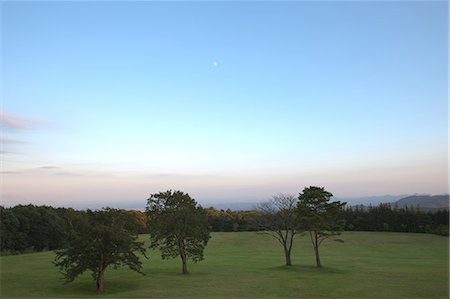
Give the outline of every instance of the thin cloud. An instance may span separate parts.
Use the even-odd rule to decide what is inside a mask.
[[[14,129],[30,129],[35,126],[38,125],[45,123],[44,121],[15,115],[3,112],[0,112],[0,124],[2,127]]]
[[[193,180],[198,179],[219,179],[223,178],[223,175],[214,174],[206,173],[191,174],[183,173],[144,173],[136,176],[146,179],[191,179]]]
[[[26,142],[21,140],[4,137],[1,137],[0,139],[0,143],[3,144],[23,144],[28,142]]]
[[[0,171],[0,174],[21,174],[24,172],[18,171]]]
[[[77,173],[69,172],[55,172],[57,173],[53,173],[53,175],[57,176],[61,176],[65,177],[63,176],[72,177],[84,177],[85,175]]]
[[[61,169],[61,167],[55,166],[42,166],[40,167],[35,168],[38,169],[46,169],[44,170],[53,169]]]

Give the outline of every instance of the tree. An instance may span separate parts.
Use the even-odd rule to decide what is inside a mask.
[[[210,238],[210,228],[206,214],[202,207],[197,205],[196,201],[187,194],[180,191],[169,191],[152,194],[148,200],[147,211],[149,219],[149,226],[151,241],[151,248],[159,248],[163,259],[172,258],[180,256],[182,263],[182,274],[188,273],[187,268],[187,259],[190,258],[194,263],[203,260],[203,251]]]
[[[5,208],[2,206],[0,206],[0,250],[3,252],[11,252],[9,253],[23,252],[28,246],[26,239],[26,234],[20,230],[20,222],[14,214],[11,208]]]
[[[295,235],[297,234],[296,211],[296,204],[297,200],[294,195],[284,194],[280,194],[272,196],[272,198],[265,202],[258,204],[257,209],[261,214],[257,221],[259,228],[276,239],[283,246],[285,257],[286,266],[292,265],[291,258],[291,252]]]
[[[147,216],[144,212],[136,210],[121,210],[121,212],[126,214],[130,216],[130,221],[131,219],[135,220],[130,223],[130,230],[134,231],[135,233],[140,234],[148,233],[148,220]]]
[[[344,227],[345,221],[337,219],[342,208],[347,203],[342,203],[338,201],[333,202],[329,202],[331,197],[333,196],[332,193],[328,192],[323,188],[311,186],[308,188],[304,188],[303,192],[299,194],[297,209],[299,225],[302,230],[309,231],[315,255],[317,267],[321,267],[319,252],[319,247],[324,240],[340,234]],[[333,239],[336,241],[343,242],[341,239]]]
[[[17,219],[19,224],[18,230],[24,234],[26,242],[23,249],[31,249],[36,251],[51,250],[62,248],[66,240],[67,236],[64,230],[64,220],[59,216],[54,208],[46,206],[36,206],[29,204],[31,205],[19,205],[12,208],[11,210]]]
[[[78,276],[88,270],[92,271],[92,276],[96,283],[96,289],[98,293],[104,292],[104,275],[107,268],[112,265],[115,269],[121,266],[127,266],[131,269],[141,274],[146,275],[141,271],[142,265],[136,252],[141,254],[146,258],[145,251],[144,242],[137,242],[137,236],[125,228],[130,222],[129,216],[117,210],[108,208],[100,211],[87,211],[85,219],[80,219],[74,224],[74,228],[69,238],[67,248],[56,252],[55,265],[60,268],[67,282],[71,282]]]

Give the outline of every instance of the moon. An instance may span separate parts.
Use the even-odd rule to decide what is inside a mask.
[[[218,62],[214,61],[213,63],[214,67],[217,67],[218,66]]]

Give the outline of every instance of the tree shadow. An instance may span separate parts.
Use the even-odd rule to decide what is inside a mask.
[[[66,293],[71,295],[71,298],[75,294],[78,296],[91,296],[93,297],[98,295],[96,292],[96,285],[94,280],[84,280],[82,281],[75,281],[67,284],[63,284],[56,288],[58,293]],[[107,279],[105,282],[105,291],[100,295],[107,296],[116,295],[131,289],[138,289],[140,286],[140,282],[136,281],[116,279]]]
[[[303,273],[329,273],[340,274],[345,273],[345,271],[341,269],[325,266],[323,266],[319,268],[315,266],[311,265],[293,265],[289,266],[283,265],[282,266],[278,266],[269,268],[269,269],[277,271],[285,271]]]

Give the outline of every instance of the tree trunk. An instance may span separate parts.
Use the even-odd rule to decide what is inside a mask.
[[[97,290],[96,288],[97,293],[102,293],[104,290],[104,275],[105,269],[103,269],[98,273],[96,282],[97,284]]]
[[[321,266],[320,258],[319,254],[319,250],[318,237],[316,232],[315,234],[314,251],[315,252],[316,262],[316,266],[320,268]]]
[[[291,260],[291,256],[290,251],[285,244],[284,249],[285,256],[286,266],[290,266],[292,265]]]
[[[179,240],[178,242],[180,257],[182,261],[182,274],[186,274],[188,273],[187,266],[187,259],[185,251],[184,240]]]
[[[182,257],[182,274],[186,274],[188,273],[186,260],[186,256],[184,254]]]

